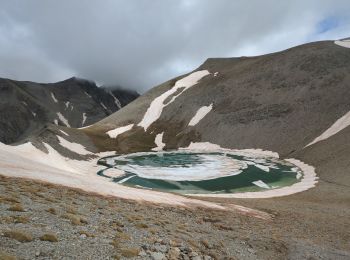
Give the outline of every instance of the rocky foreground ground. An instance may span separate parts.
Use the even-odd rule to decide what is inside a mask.
[[[304,216],[298,211],[293,212],[293,208],[278,210],[278,206],[270,199],[259,208],[271,214],[273,218],[269,220],[264,220],[232,211],[222,211],[198,208],[184,208],[150,204],[104,197],[68,188],[33,181],[0,176],[0,259],[158,259],[328,259],[349,259],[349,224],[345,215],[338,218],[334,215],[334,223],[328,223],[326,218],[320,221],[319,216],[311,217],[310,212]],[[259,207],[259,203],[254,201],[255,206]]]

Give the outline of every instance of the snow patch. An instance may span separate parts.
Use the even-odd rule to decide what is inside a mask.
[[[86,113],[82,113],[84,114],[82,115],[83,117],[81,126],[82,125],[83,127],[87,118]]]
[[[106,110],[108,110],[106,106],[101,102],[100,101],[100,105]]]
[[[70,127],[68,120],[59,112],[58,111],[57,115],[62,123],[63,123],[68,127]]]
[[[67,133],[62,130],[59,130],[60,132],[67,136],[69,136]]]
[[[343,116],[339,119],[329,128],[318,137],[313,140],[312,142],[305,146],[306,147],[314,144],[320,141],[325,140],[339,132],[344,129],[350,125],[350,111]]]
[[[214,75],[215,78],[218,74],[218,72],[215,72]]]
[[[147,131],[148,127],[159,118],[164,108],[170,104],[179,96],[185,91],[189,88],[198,83],[199,80],[210,73],[206,69],[201,71],[197,71],[179,80],[175,84],[175,86],[170,89],[159,96],[152,101],[143,118],[138,125],[144,128],[145,131]],[[178,91],[179,89],[183,89],[166,104],[164,104],[165,100],[172,95]]]
[[[261,157],[268,157],[279,158],[279,154],[275,152],[265,150],[261,149],[231,149],[223,148],[219,145],[208,142],[191,142],[189,146],[184,148],[178,148],[181,150],[193,150],[206,151],[210,151],[215,150],[223,152],[227,151],[230,152],[234,151],[237,155],[247,156],[252,157],[252,156]]]
[[[54,124],[58,125],[58,120],[56,119],[54,119]]]
[[[152,149],[154,151],[162,151],[166,144],[162,142],[163,137],[164,133],[164,132],[157,134],[155,140],[155,144],[158,146]]]
[[[58,101],[53,93],[51,91],[51,96],[54,102],[57,103],[58,103]]]
[[[115,130],[111,130],[107,132],[106,132],[110,137],[111,138],[117,138],[117,136],[123,133],[132,129],[134,125],[135,124],[130,124],[128,125],[114,129]]]
[[[84,92],[86,95],[87,96],[90,98],[91,98],[93,97],[86,92]]]
[[[65,101],[65,105],[66,109],[69,107],[70,103],[68,100],[66,103]]]
[[[350,39],[346,39],[348,40],[338,40],[334,42],[335,44],[341,46],[341,47],[350,48]]]
[[[194,126],[195,125],[201,120],[212,110],[213,106],[213,104],[208,105],[210,106],[204,106],[198,109],[198,110],[195,115],[190,121],[188,125],[190,126]]]
[[[60,136],[57,136],[58,140],[59,138],[60,145],[75,153],[82,155],[85,155],[92,154],[92,152],[87,151],[85,147],[80,144],[76,143],[73,143],[68,141]]]
[[[119,109],[122,107],[120,102],[119,99],[117,99],[111,91],[109,92],[110,94],[114,99],[115,103]]]

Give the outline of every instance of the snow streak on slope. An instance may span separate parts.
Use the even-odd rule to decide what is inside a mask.
[[[83,127],[87,118],[86,113],[83,113],[82,125]]]
[[[109,93],[114,99],[115,103],[119,109],[122,107],[120,101],[116,98],[112,92],[109,92]]]
[[[306,147],[314,144],[318,142],[326,139],[334,135],[340,131],[344,129],[350,125],[350,111],[343,116],[339,119],[329,128],[318,137],[313,140],[312,142],[307,145],[306,146]]]
[[[161,133],[156,135],[155,142],[155,144],[158,146],[152,149],[154,151],[162,151],[166,144],[165,143],[164,144],[162,140],[163,138],[164,132]]]
[[[117,128],[113,130],[108,131],[107,133],[111,138],[115,138],[119,135],[127,131],[131,130],[134,125],[135,124],[131,124],[121,127]]]
[[[62,130],[59,130],[60,132],[67,136],[69,136],[67,133]]]
[[[55,103],[58,103],[58,101],[52,92],[51,91],[51,96]]]
[[[57,114],[61,122],[63,123],[68,127],[70,127],[70,125],[67,119],[59,112]]]
[[[208,105],[210,106],[204,106],[198,109],[198,110],[195,115],[190,121],[188,125],[190,126],[194,126],[195,125],[202,119],[212,110],[212,106],[213,104]]]
[[[201,71],[197,71],[181,79],[176,82],[174,87],[165,92],[161,95],[153,100],[146,112],[142,120],[138,125],[144,128],[145,132],[149,126],[159,118],[164,108],[171,103],[180,95],[189,88],[198,83],[199,80],[210,73],[206,69]],[[168,103],[164,104],[164,101],[169,97],[174,94],[180,90],[180,92],[174,96],[172,98]]]
[[[100,105],[106,110],[108,110],[106,106],[101,102],[100,101]]]
[[[345,39],[347,40],[338,40],[334,42],[335,44],[346,48],[350,48],[350,39]]]

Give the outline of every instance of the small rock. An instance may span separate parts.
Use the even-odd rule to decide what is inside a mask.
[[[155,251],[159,251],[160,252],[165,253],[169,250],[168,249],[166,245],[155,245],[155,247],[154,245]]]
[[[143,250],[141,250],[139,254],[139,256],[143,257],[144,259],[147,255],[147,253]]]
[[[182,257],[183,260],[190,260],[190,257],[187,255],[183,254]]]
[[[36,257],[39,257],[40,255],[40,251],[37,251],[35,254]]]
[[[172,260],[176,260],[180,258],[180,249],[176,247],[174,247],[170,249],[168,253],[168,258]]]
[[[206,255],[206,256],[203,257],[204,260],[211,260],[213,258],[211,257]]]
[[[160,252],[152,252],[151,254],[151,258],[154,260],[161,260],[166,259],[164,254]]]
[[[201,257],[197,255],[197,256],[192,257],[191,259],[194,260],[202,260],[202,258]]]
[[[87,237],[86,234],[81,234],[80,237],[81,239],[85,239]]]

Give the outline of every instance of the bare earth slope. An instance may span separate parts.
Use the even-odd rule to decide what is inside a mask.
[[[148,150],[155,147],[154,139],[157,134],[164,132],[163,141],[166,145],[164,149],[171,149],[188,146],[192,142],[211,142],[226,148],[260,148],[277,152],[283,157],[300,150],[323,132],[337,120],[350,110],[350,104],[348,100],[350,93],[350,50],[328,41],[307,44],[277,53],[257,57],[218,59],[208,59],[198,70],[208,70],[210,74],[204,77],[194,86],[188,89],[181,94],[171,103],[164,108],[159,118],[145,132],[142,127],[138,126],[151,102],[157,97],[174,86],[177,79],[172,80],[154,88],[131,104],[87,129],[85,131],[97,140],[96,144],[103,150],[114,148],[118,151],[128,150]],[[211,105],[214,107],[196,126],[187,126],[200,107]],[[120,135],[114,140],[103,141],[108,138],[106,132],[117,127],[123,126],[134,123],[133,129]]]

